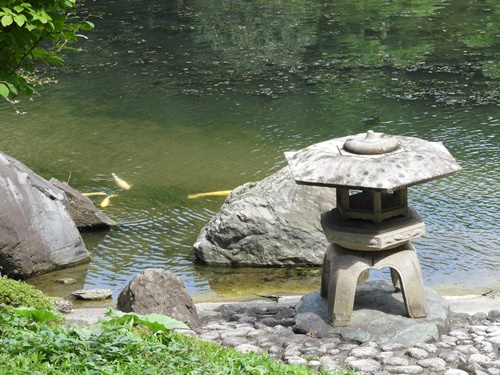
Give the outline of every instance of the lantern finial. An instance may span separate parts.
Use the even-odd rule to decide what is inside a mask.
[[[399,147],[399,143],[396,137],[382,133],[377,133],[372,130],[368,130],[367,134],[360,134],[353,138],[346,140],[343,147],[346,151],[357,154],[370,155],[385,154],[397,150]]]

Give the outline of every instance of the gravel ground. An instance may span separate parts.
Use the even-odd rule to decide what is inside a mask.
[[[453,313],[450,320],[450,331],[441,337],[440,341],[431,343],[419,343],[409,347],[398,344],[381,345],[371,342],[359,343],[343,341],[339,338],[317,339],[313,333],[298,334],[294,332],[294,307],[301,297],[283,297],[276,301],[256,301],[232,303],[200,303],[196,305],[203,323],[200,332],[186,331],[185,334],[195,335],[202,339],[233,347],[243,352],[259,351],[269,353],[272,357],[287,363],[308,365],[314,368],[322,367],[332,373],[342,369],[351,368],[361,373],[378,375],[387,374],[447,374],[500,375],[500,294],[488,296],[474,296],[446,297]],[[66,315],[69,323],[88,324],[95,323],[105,312],[106,308],[79,308]]]

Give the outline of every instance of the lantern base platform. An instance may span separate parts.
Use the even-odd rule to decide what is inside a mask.
[[[377,224],[370,221],[355,219],[343,220],[338,209],[334,209],[322,214],[321,219],[321,223],[326,237],[328,241],[349,249],[364,251],[377,251],[395,248],[413,239],[425,235],[425,224],[414,208],[408,207],[408,214],[404,216],[395,217],[385,220],[381,223]]]
[[[380,345],[400,343],[406,347],[410,347],[417,343],[435,342],[440,340],[441,335],[448,332],[451,315],[450,307],[448,301],[431,288],[425,287],[425,299],[428,312],[426,318],[414,319],[408,318],[401,292],[396,291],[392,284],[387,280],[372,281],[359,285],[356,290],[356,296],[350,325],[343,327],[332,327],[328,320],[328,301],[321,297],[319,290],[304,295],[296,306],[295,321],[294,329],[301,333],[313,332],[319,338],[340,338],[344,341],[361,343],[370,342],[375,342]]]
[[[419,262],[416,251],[412,244],[408,241],[404,244],[391,250],[371,251],[365,252],[349,250],[336,244],[330,244],[325,255],[323,267],[321,287],[321,296],[328,299],[329,322],[337,327],[350,325],[358,278],[363,271],[373,268],[379,270],[388,266],[391,270],[392,281],[397,290],[401,290],[408,316],[412,318],[425,318],[427,313],[425,304],[423,279]]]

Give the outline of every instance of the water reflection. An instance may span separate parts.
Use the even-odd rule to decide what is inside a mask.
[[[82,265],[63,270],[52,272],[35,277],[29,280],[29,283],[41,289],[50,296],[55,297],[65,297],[70,295],[73,291],[85,288],[84,287],[88,272],[89,266],[87,263],[86,265]]]
[[[338,1],[333,4],[309,0],[304,3],[221,1],[207,3],[199,1],[93,2],[86,5],[103,13],[88,41],[81,41],[82,53],[68,55],[67,66],[53,72],[60,84],[43,91],[42,97],[21,103],[28,116],[17,116],[8,108],[0,108],[3,129],[0,148],[46,178],[55,177],[82,191],[102,191],[119,194],[104,211],[120,224],[99,240],[85,235],[92,258],[83,286],[112,288],[116,295],[135,274],[146,267],[164,267],[182,276],[190,292],[204,297],[229,293],[292,292],[320,286],[313,275],[305,279],[292,270],[264,270],[224,269],[194,265],[191,247],[203,225],[219,210],[224,198],[187,199],[188,194],[233,188],[246,182],[259,180],[285,166],[284,151],[297,150],[327,139],[373,130],[443,142],[464,168],[458,176],[410,188],[409,199],[427,224],[427,235],[415,241],[427,285],[465,288],[497,284],[500,279],[499,212],[500,116],[498,80],[498,41],[474,36],[484,27],[491,29],[485,35],[498,35],[494,6],[488,1],[477,3],[427,0],[418,2]],[[117,173],[134,187],[128,191],[118,190],[110,173]],[[275,277],[261,281],[261,272]]]

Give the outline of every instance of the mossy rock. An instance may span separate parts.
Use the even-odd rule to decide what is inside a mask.
[[[56,311],[50,298],[42,292],[31,285],[24,282],[11,279],[6,276],[0,277],[0,304],[16,307],[26,307],[41,310]],[[56,318],[55,321],[59,322],[65,320],[62,316],[60,318]]]

